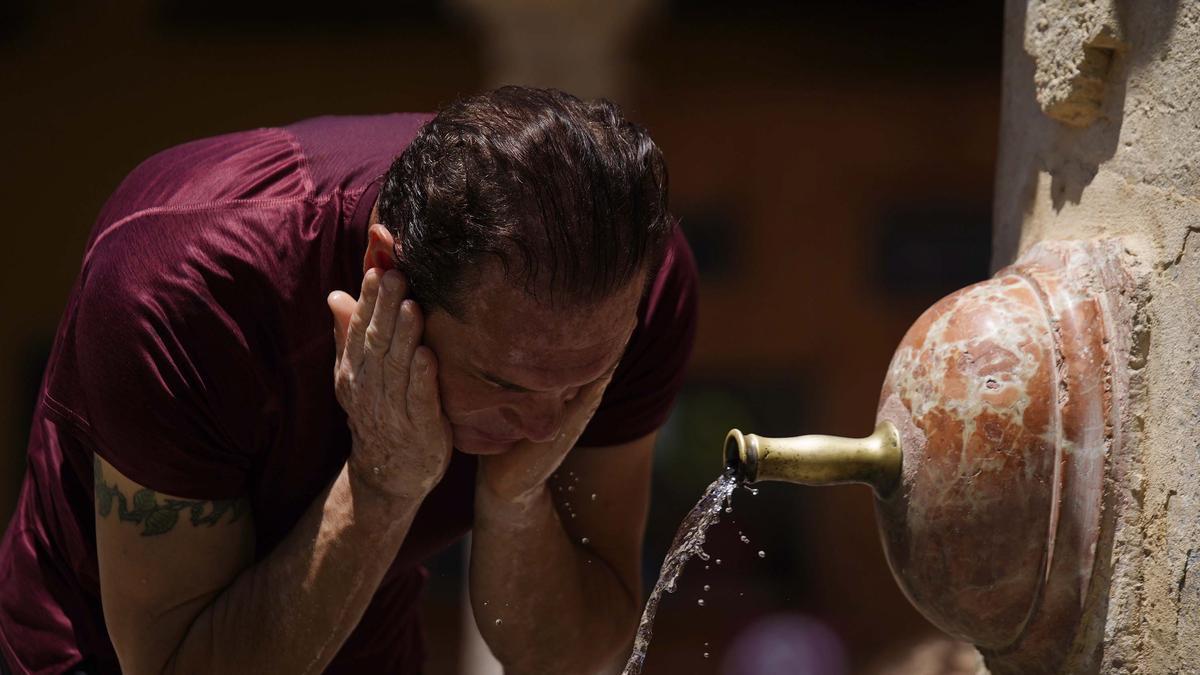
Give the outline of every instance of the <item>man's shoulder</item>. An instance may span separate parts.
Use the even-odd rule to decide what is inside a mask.
[[[87,247],[71,306],[81,319],[90,317],[92,324],[105,322],[104,317],[121,317],[130,324],[121,330],[135,333],[144,328],[150,336],[170,334],[178,349],[190,351],[218,346],[221,352],[240,346],[263,358],[282,357],[283,340],[311,340],[327,331],[318,328],[327,312],[323,300],[330,290],[347,286],[346,277],[362,255],[363,243],[348,222],[356,202],[348,200],[284,200],[268,203],[243,203],[187,209],[144,210],[115,223]]]
[[[261,128],[194,140],[161,151],[143,161],[130,172],[105,205],[101,220],[116,220],[147,209],[178,209],[211,207],[233,202],[278,200],[302,196],[311,189],[311,180],[307,175],[303,154],[289,133],[279,128]]]
[[[676,225],[668,241],[662,260],[650,285],[639,311],[640,324],[658,330],[670,330],[679,321],[693,321],[696,310],[696,295],[698,291],[698,271],[692,252],[682,228]]]
[[[677,227],[671,236],[662,261],[638,309],[638,323],[610,385],[599,407],[578,443],[582,446],[611,446],[624,444],[643,437],[661,427],[665,422],[682,384],[696,334],[698,315],[698,276],[695,262],[683,232]]]
[[[292,199],[322,199],[332,194],[358,191],[381,176],[432,116],[425,113],[399,113],[383,115],[317,117],[278,127],[265,127],[204,138],[169,147],[144,160],[128,174],[106,203],[98,223],[99,227],[147,210],[216,208],[248,202],[261,203]]]
[[[390,143],[403,146],[417,134],[422,126],[434,117],[433,113],[417,112],[358,115],[325,115],[309,118],[279,127],[293,136],[302,147],[317,149],[332,145],[341,148],[347,148],[350,154],[370,154],[381,150],[376,146],[381,142],[386,145]]]
[[[84,279],[111,271],[124,285],[144,289],[163,288],[165,279],[180,279],[186,271],[201,278],[228,275],[244,286],[259,278],[278,279],[296,276],[296,267],[311,263],[312,250],[355,245],[360,203],[373,182],[380,162],[351,151],[342,153],[335,185],[320,189],[314,177],[314,167],[332,176],[330,166],[304,146],[316,136],[331,139],[363,125],[366,118],[317,118],[286,127],[256,129],[196,140],[164,150],[142,162],[121,184],[100,213],[85,248],[82,272]]]
[[[303,156],[316,192],[321,193],[336,190],[344,190],[372,180],[384,174],[392,162],[415,138],[423,125],[434,116],[428,113],[394,113],[375,115],[333,115],[310,118],[281,128],[292,137]]]

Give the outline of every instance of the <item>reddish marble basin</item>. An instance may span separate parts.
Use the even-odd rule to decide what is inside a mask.
[[[1097,545],[1101,538],[1106,457],[1113,449],[1120,390],[1114,391],[1112,346],[1127,343],[1111,326],[1111,289],[1120,271],[1097,243],[1041,243],[1020,261],[985,282],[960,290],[937,303],[920,317],[898,346],[883,387],[877,419],[891,422],[900,432],[903,457],[900,486],[876,502],[881,536],[893,573],[913,604],[941,629],[981,647],[993,672],[1053,672],[1079,629],[1095,566]]]

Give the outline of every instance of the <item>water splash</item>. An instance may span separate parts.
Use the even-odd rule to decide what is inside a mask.
[[[711,484],[697,503],[684,519],[679,528],[661,568],[659,578],[647,601],[637,632],[632,652],[621,675],[640,675],[652,635],[654,619],[664,591],[673,592],[678,578],[686,562],[695,555],[701,554],[707,530],[719,520],[720,513],[729,503],[733,492],[739,483],[732,474],[725,474]]]

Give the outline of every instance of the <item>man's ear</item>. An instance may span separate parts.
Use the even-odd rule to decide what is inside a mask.
[[[378,268],[386,270],[395,268],[394,238],[390,231],[383,225],[375,222],[368,230],[368,243],[363,263],[363,273],[372,268]]]

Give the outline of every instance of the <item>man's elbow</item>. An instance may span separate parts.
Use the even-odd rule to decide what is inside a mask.
[[[575,634],[574,639],[566,640],[555,640],[551,643],[543,643],[536,648],[527,648],[513,658],[500,658],[507,675],[542,675],[546,673],[577,673],[581,675],[607,675],[620,672],[632,646],[638,623],[637,607],[630,603],[627,607],[622,607],[620,613],[615,612],[602,619],[598,616],[595,622]]]
[[[640,603],[626,594],[621,594],[621,605],[613,611],[614,620],[604,622],[610,630],[586,635],[581,638],[582,643],[590,648],[590,657],[577,672],[604,674],[620,673],[631,650],[640,620]]]

